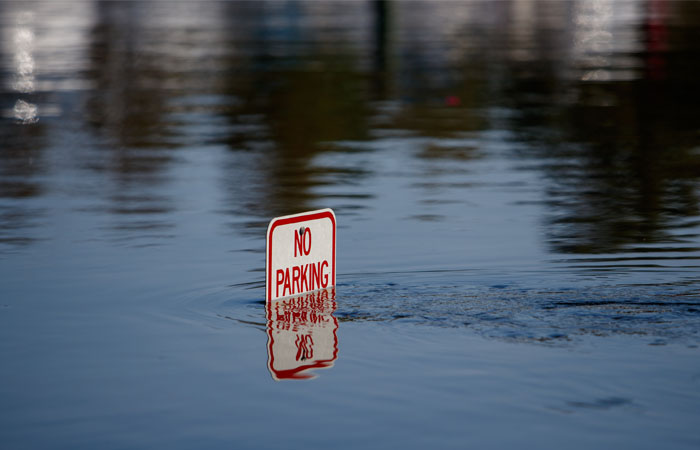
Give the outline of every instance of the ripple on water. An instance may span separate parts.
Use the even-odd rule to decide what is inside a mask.
[[[357,322],[372,322],[379,325],[400,324],[457,328],[463,328],[485,337],[508,341],[563,345],[586,335],[605,336],[627,335],[643,337],[651,345],[663,345],[674,340],[696,346],[700,332],[700,298],[698,281],[684,281],[653,288],[641,284],[582,286],[573,285],[561,288],[541,287],[518,281],[503,283],[484,282],[478,273],[444,271],[431,273],[426,272],[352,275],[345,277],[337,288],[337,308],[334,315],[340,323]],[[208,307],[222,310],[221,314],[240,322],[251,321],[258,323],[264,313],[260,299],[250,300],[251,291],[262,291],[263,284],[259,282],[229,286],[235,292],[225,291],[226,300],[209,302]]]

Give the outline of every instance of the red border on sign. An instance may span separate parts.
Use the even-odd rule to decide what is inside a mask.
[[[297,223],[305,221],[327,218],[331,221],[333,230],[332,255],[332,285],[326,287],[333,287],[336,283],[336,222],[334,212],[330,209],[314,211],[308,213],[302,213],[298,215],[286,216],[273,219],[268,227],[267,238],[266,284],[266,301],[270,301],[272,297],[271,295],[272,281],[271,267],[272,251],[272,238],[275,228],[279,226]]]

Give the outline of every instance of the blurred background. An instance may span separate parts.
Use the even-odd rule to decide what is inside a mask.
[[[72,224],[98,219],[101,230],[84,229],[96,239],[126,239],[131,244],[161,244],[184,235],[177,230],[188,199],[209,203],[218,222],[232,233],[256,234],[272,216],[330,205],[342,216],[361,217],[373,229],[374,216],[398,207],[382,193],[386,187],[402,197],[403,214],[411,221],[469,221],[472,214],[488,221],[495,194],[512,196],[511,212],[495,212],[516,221],[524,215],[536,216],[536,247],[549,254],[592,254],[629,252],[689,251],[696,246],[700,160],[698,153],[698,24],[700,9],[696,2],[636,1],[524,1],[486,2],[2,2],[2,155],[2,253],[13,252],[51,235],[56,214],[69,215]],[[46,210],[49,196],[52,209],[64,209],[68,202],[81,205],[69,213]],[[498,240],[510,240],[507,231]]]
[[[340,443],[342,447],[370,438],[379,446],[401,429],[403,446],[458,446],[465,421],[478,445],[535,442],[543,429],[551,446],[617,444],[696,446],[700,439],[691,424],[698,419],[700,271],[700,2],[652,0],[494,1],[332,1],[225,2],[0,1],[0,358],[1,443],[17,449],[59,441],[74,448],[208,445],[215,447],[243,440],[254,447],[273,447],[266,420],[299,445],[327,445],[348,431],[338,424],[348,423],[365,431]],[[264,298],[265,231],[271,217],[330,206],[338,217],[338,289],[331,312],[338,320],[336,365],[313,382],[275,383],[267,376]],[[297,432],[311,418],[325,424],[311,437]],[[268,406],[273,399],[285,399],[275,414]],[[495,433],[506,422],[513,432]]]

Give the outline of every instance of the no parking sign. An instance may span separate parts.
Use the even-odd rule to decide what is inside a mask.
[[[336,280],[336,221],[334,213],[330,208],[275,218],[269,224],[267,235],[266,298],[268,302],[278,298],[288,297],[335,286]]]

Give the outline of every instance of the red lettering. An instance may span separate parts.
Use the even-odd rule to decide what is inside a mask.
[[[304,232],[304,236],[302,242],[303,246],[304,254],[307,255],[310,253],[311,249],[311,232],[310,228],[307,227]],[[306,244],[308,241],[308,249],[306,248]],[[307,236],[308,233],[308,238]]]
[[[300,291],[298,292],[302,292],[308,290],[309,290],[307,278],[308,274],[309,264],[306,264],[300,267]]]
[[[299,283],[299,279],[300,271],[299,266],[294,266],[292,269],[292,294],[298,293],[300,292]]]
[[[310,289],[313,290],[319,287],[320,285],[320,276],[316,264],[312,263],[311,265],[310,263]]]
[[[283,297],[287,295],[287,290],[291,291],[290,285],[289,268],[285,269],[285,274],[283,287],[283,291],[282,295]]]
[[[291,295],[296,295],[323,288],[330,287],[331,280],[330,263],[326,260],[316,262],[275,270],[276,289],[275,293],[277,297],[285,297]],[[316,301],[314,294],[308,294],[312,297],[306,297],[306,301]],[[282,291],[280,296],[280,290]]]
[[[280,269],[279,268],[276,272],[276,282],[277,280],[276,287],[276,297],[279,297],[279,288],[280,284],[282,284],[284,280],[284,271]]]
[[[300,234],[298,230],[294,231],[295,236],[294,253],[294,257],[297,257],[297,250],[299,254],[303,254],[304,249],[303,246],[303,240],[305,233],[304,235]]]
[[[294,230],[294,257],[304,255],[308,255],[311,250],[311,231],[309,227],[305,228],[303,227],[298,230]]]
[[[321,264],[321,267],[320,272],[322,273],[323,279],[321,287],[325,288],[326,287],[328,286],[328,274],[323,274],[324,270],[323,269],[329,265],[327,261],[324,260]]]

